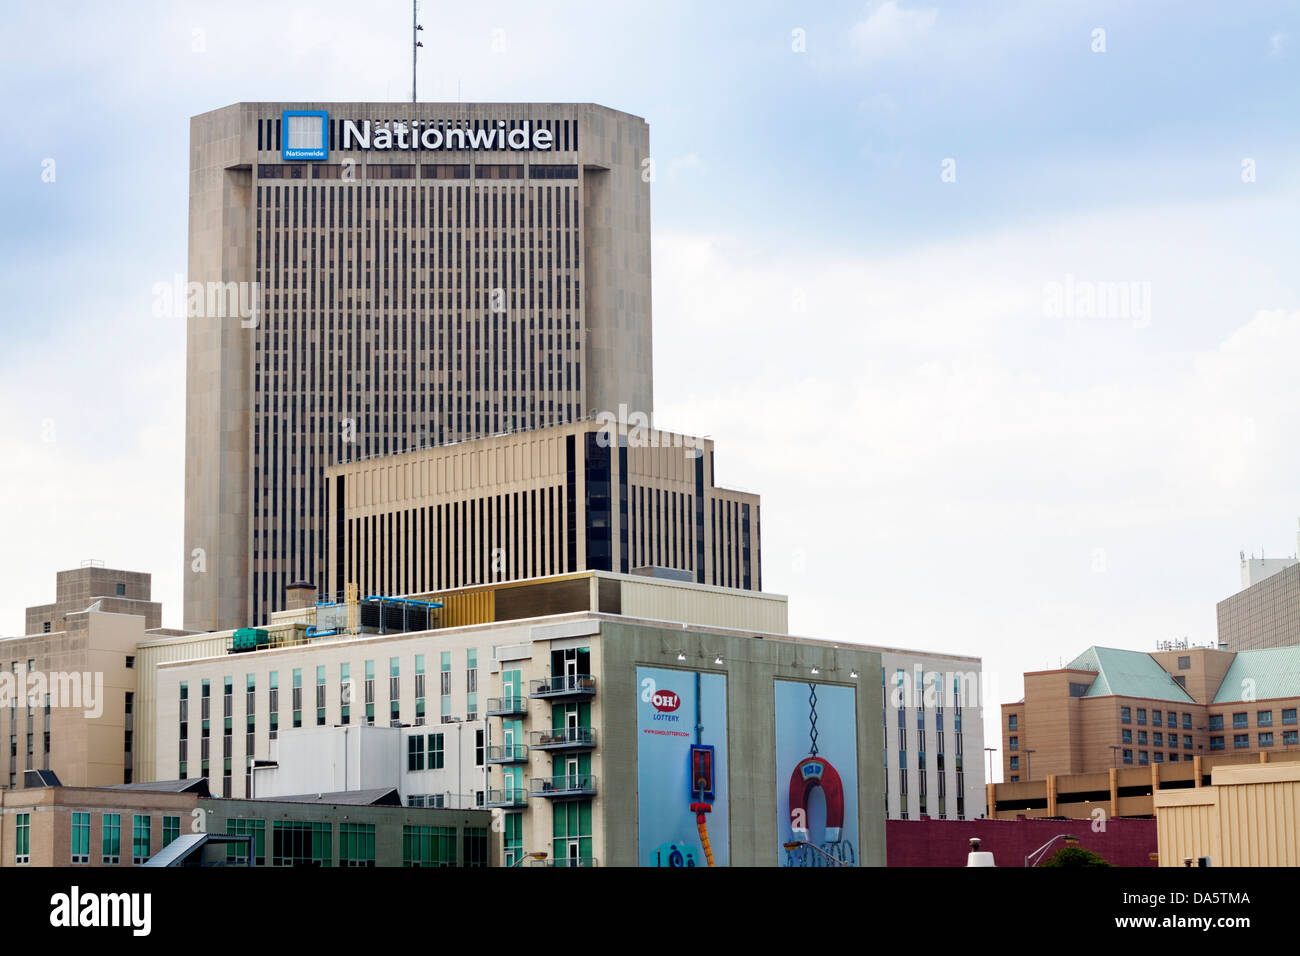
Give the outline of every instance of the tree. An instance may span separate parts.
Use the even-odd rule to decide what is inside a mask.
[[[1109,867],[1113,865],[1097,854],[1080,846],[1068,846],[1061,849],[1047,861],[1041,864],[1042,867]]]

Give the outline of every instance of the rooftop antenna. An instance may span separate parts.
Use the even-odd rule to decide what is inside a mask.
[[[418,0],[412,0],[412,17],[413,29],[412,38],[413,42],[412,55],[412,103],[417,103],[416,71],[418,50],[423,44],[419,41],[418,34],[423,28],[417,21]]]

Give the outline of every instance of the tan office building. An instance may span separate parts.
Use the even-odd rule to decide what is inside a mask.
[[[136,734],[140,700],[136,659],[138,643],[179,633],[158,627],[162,605],[152,601],[150,574],[106,568],[99,562],[89,562],[81,568],[58,572],[55,602],[26,608],[27,635],[0,639],[0,789],[22,789],[27,770],[52,770],[66,786],[116,785],[135,779],[138,744]]]
[[[197,116],[191,120],[188,320],[184,620],[187,629],[212,630],[265,622],[292,582],[326,580],[327,468],[337,462],[578,420],[618,406],[653,414],[648,125],[640,118],[591,104],[241,103]]]
[[[709,585],[761,591],[759,496],[715,486],[713,441],[657,431],[628,429],[587,421],[355,462],[330,468],[326,476],[338,500],[329,524],[329,570],[324,593],[341,596],[346,582],[357,582],[365,594],[409,594],[588,570],[628,572],[644,568],[673,569],[682,579]]]
[[[1024,674],[1025,696],[1020,702],[1002,705],[1003,779],[1011,784],[1055,776],[1105,773],[1108,769],[1183,764],[1200,757],[1300,754],[1300,646],[1234,652],[1210,647],[1171,647],[1154,653],[1098,647],[1090,648],[1063,669]]]

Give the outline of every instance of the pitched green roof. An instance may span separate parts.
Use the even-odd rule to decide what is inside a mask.
[[[1213,703],[1251,701],[1300,696],[1300,646],[1242,651],[1237,652],[1214,698]]]
[[[1066,667],[1094,671],[1097,675],[1085,697],[1096,697],[1113,695],[1194,704],[1193,698],[1173,680],[1172,676],[1160,666],[1150,654],[1143,652],[1093,646],[1089,648]]]

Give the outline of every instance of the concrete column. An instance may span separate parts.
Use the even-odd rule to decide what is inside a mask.
[[[1046,784],[1047,815],[1053,817],[1057,815],[1056,811],[1057,805],[1057,779],[1055,774],[1047,775]]]
[[[1118,769],[1112,766],[1109,770],[1110,808],[1110,816],[1113,818],[1118,817]]]
[[[987,817],[990,819],[997,819],[996,810],[996,785],[992,782],[987,782],[986,788]]]
[[[1196,755],[1193,760],[1194,768],[1194,788],[1202,788],[1202,779],[1203,775],[1202,766],[1202,756]]]

